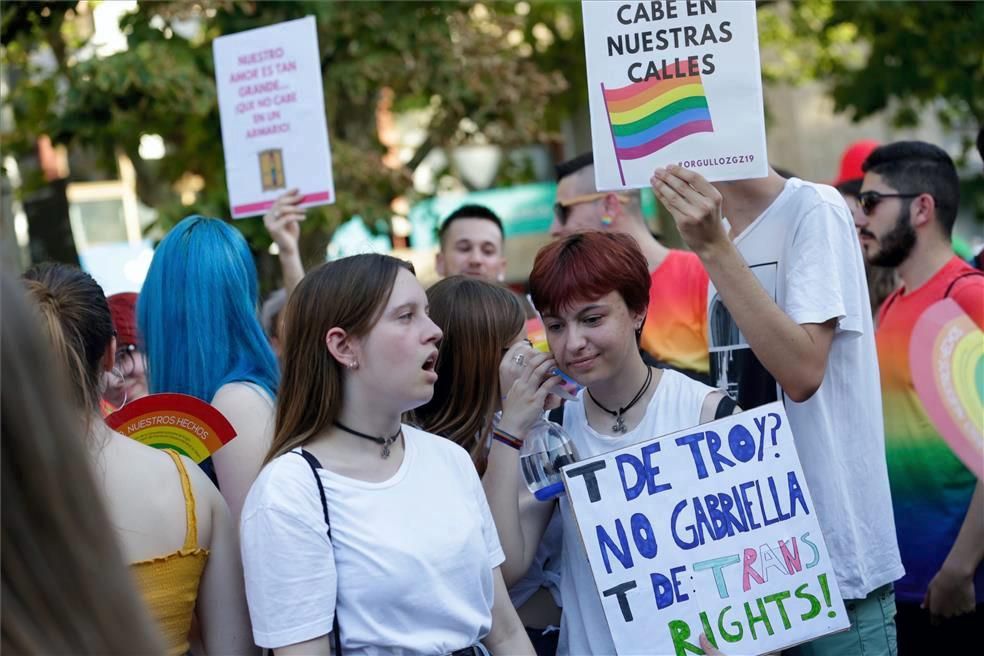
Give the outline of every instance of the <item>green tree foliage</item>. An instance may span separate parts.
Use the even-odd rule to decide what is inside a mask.
[[[948,1],[918,2],[899,0],[861,0],[848,2],[829,0],[768,0],[759,2],[759,23],[763,50],[771,50],[771,64],[764,67],[766,77],[787,81],[818,80],[828,85],[838,111],[847,111],[857,121],[887,110],[897,126],[915,126],[927,111],[935,112],[945,126],[966,129],[984,125],[984,12],[983,2]]]
[[[164,3],[146,2],[120,21],[129,49],[106,57],[84,57],[85,35],[71,36],[73,3],[5,3],[3,8],[4,60],[22,73],[10,97],[18,130],[4,139],[15,151],[27,152],[38,134],[49,134],[55,142],[84,147],[110,161],[116,149],[123,149],[138,168],[138,191],[143,201],[158,210],[164,229],[192,209],[203,214],[229,216],[211,46],[215,37],[309,15],[316,16],[338,199],[334,206],[313,210],[304,225],[305,241],[322,254],[327,235],[339,222],[357,213],[372,219],[389,216],[391,200],[410,191],[410,174],[432,148],[459,145],[480,137],[505,146],[540,142],[551,137],[547,109],[550,99],[567,88],[565,72],[543,57],[545,49],[531,46],[534,18],[509,4],[484,6],[458,2],[259,2],[232,0],[208,3],[185,1]],[[404,168],[382,166],[385,147],[379,142],[375,114],[384,88],[395,110],[424,109],[427,138]],[[166,156],[148,163],[137,155],[141,134],[160,134],[166,142]],[[193,208],[183,207],[175,186],[190,179],[198,180],[200,189]],[[259,221],[236,222],[257,249],[269,243]],[[33,65],[33,55],[41,49],[54,54],[57,65],[43,72]],[[544,12],[550,16],[577,14],[577,5],[557,5]],[[202,27],[187,37],[179,28],[192,18]]]

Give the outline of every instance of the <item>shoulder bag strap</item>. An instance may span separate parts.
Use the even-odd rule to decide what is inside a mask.
[[[318,488],[329,540],[331,540],[331,532],[328,508],[325,491],[318,470],[322,466],[317,458],[312,454],[302,448],[299,453],[306,461],[310,467]],[[336,607],[333,616],[333,639],[332,652],[333,656],[341,656],[342,652],[341,648],[339,627],[338,620],[338,599],[336,593]]]
[[[954,287],[960,280],[972,276],[984,276],[984,272],[978,271],[967,271],[953,279],[947,288],[944,294],[943,298],[948,298]]]
[[[714,418],[715,420],[723,418],[733,414],[737,404],[731,397],[725,394],[719,402],[716,409]]]

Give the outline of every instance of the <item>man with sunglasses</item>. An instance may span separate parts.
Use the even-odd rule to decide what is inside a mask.
[[[984,491],[973,473],[956,457],[932,423],[915,389],[908,359],[913,328],[923,312],[943,298],[953,299],[980,327],[984,328],[984,276],[952,253],[951,234],[959,202],[959,182],[955,165],[945,151],[928,143],[911,141],[888,144],[873,151],[862,165],[865,175],[858,198],[861,211],[856,224],[867,259],[875,265],[896,267],[903,283],[881,306],[876,336],[883,394],[886,447],[899,544],[906,575],[897,583],[899,654],[956,653],[977,639],[984,595]]]
[[[634,238],[647,260],[651,277],[649,305],[640,340],[640,347],[656,361],[707,383],[709,366],[706,325],[707,273],[694,253],[666,248],[650,232],[641,211],[639,191],[599,192],[595,186],[593,153],[589,152],[556,166],[558,181],[554,220],[550,230],[551,236],[556,239],[578,231],[601,230],[624,233]]]
[[[896,540],[885,456],[878,369],[873,326],[858,239],[845,201],[833,187],[781,176],[769,167],[767,177],[711,184],[696,172],[673,165],[656,170],[651,181],[656,195],[673,216],[684,240],[700,258],[711,280],[708,313],[713,383],[734,395],[741,408],[750,409],[772,401],[783,401],[842,597],[852,628],[784,651],[787,656],[896,656],[893,583],[904,574]]]

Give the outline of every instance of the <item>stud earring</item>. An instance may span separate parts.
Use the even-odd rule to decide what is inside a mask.
[[[357,369],[359,365],[358,361],[352,361],[346,364],[347,368],[352,370]]]

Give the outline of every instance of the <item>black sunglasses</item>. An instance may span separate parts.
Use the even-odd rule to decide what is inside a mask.
[[[895,194],[885,194],[871,190],[862,192],[858,196],[858,203],[864,215],[869,215],[882,200],[886,198],[915,198],[921,195],[921,193]]]

